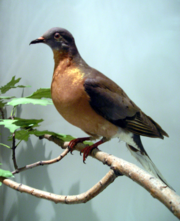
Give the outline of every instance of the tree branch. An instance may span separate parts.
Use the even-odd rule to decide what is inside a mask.
[[[4,118],[5,120],[3,108],[1,106],[0,108],[0,112],[3,120]]]
[[[58,162],[66,156],[69,152],[70,151],[69,148],[67,148],[62,152],[64,153],[62,153],[57,157],[53,159],[45,161],[39,161],[32,164],[27,165],[23,167],[19,168],[12,172],[13,175],[29,169],[31,169],[38,166],[48,165]]]
[[[12,158],[14,166],[15,169],[18,170],[18,166],[16,160],[15,149],[16,151],[16,146],[15,141],[16,143],[15,137],[15,133],[13,133],[12,136]]]
[[[113,170],[110,170],[99,182],[90,189],[82,194],[69,196],[63,195],[58,195],[44,191],[40,190],[21,184],[20,184],[9,179],[7,179],[0,177],[0,182],[1,182],[9,187],[18,191],[27,193],[34,196],[52,201],[56,203],[69,204],[74,204],[85,203],[90,200],[96,196],[101,192],[109,185],[112,183],[117,176],[114,172]]]
[[[75,196],[64,196],[46,192],[39,190],[33,188],[25,185],[19,184],[11,180],[0,177],[0,181],[11,188],[42,198],[50,200],[59,203],[74,204],[79,203],[86,202],[94,197],[104,190],[118,175],[124,175],[128,177],[140,185],[144,188],[155,198],[162,202],[174,215],[180,219],[180,198],[177,194],[158,179],[147,173],[143,170],[132,164],[116,157],[108,154],[97,149],[94,149],[90,155],[94,158],[109,166],[111,168],[104,178],[96,184],[96,185],[86,192]],[[64,149],[68,147],[69,142],[64,142],[55,137],[49,135],[45,135],[42,137],[51,141],[52,141]],[[80,143],[76,145],[76,150],[81,151],[86,145]]]

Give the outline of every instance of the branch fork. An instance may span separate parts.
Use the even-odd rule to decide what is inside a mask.
[[[85,203],[95,197],[114,181],[118,176],[124,175],[128,177],[140,185],[144,188],[155,198],[162,202],[176,217],[180,219],[180,198],[177,194],[158,179],[154,177],[138,167],[124,160],[96,149],[91,152],[90,156],[110,167],[109,171],[100,181],[87,191],[78,195],[67,196],[65,195],[58,195],[33,188],[2,177],[0,177],[0,181],[5,185],[9,187],[18,191],[27,193],[36,197],[46,199],[52,201],[56,203],[70,204],[74,204]],[[64,142],[57,138],[50,135],[45,135],[42,137],[55,143],[65,150],[56,158],[51,160],[45,161],[40,161],[35,163],[13,171],[13,174],[38,166],[42,165],[46,165],[58,162],[66,156],[70,151],[68,147],[69,142]],[[78,143],[75,147],[75,150],[80,151],[88,145],[82,143]]]

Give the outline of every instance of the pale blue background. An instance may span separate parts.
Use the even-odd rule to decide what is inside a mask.
[[[145,1],[139,0],[98,0],[85,1],[81,0],[71,1],[66,0],[57,1],[33,0],[29,1],[17,0],[0,0],[0,64],[0,84],[4,85],[15,75],[22,78],[21,83],[33,86],[24,91],[25,97],[40,87],[50,87],[54,63],[51,50],[45,45],[35,45],[29,46],[29,42],[40,36],[50,28],[57,26],[68,29],[75,37],[77,46],[82,56],[88,64],[101,71],[120,85],[137,105],[141,107],[143,111],[157,121],[170,136],[164,140],[143,138],[143,143],[148,153],[162,173],[180,195],[180,103],[180,4],[180,0],[149,0]],[[57,204],[14,191],[4,186],[0,188],[0,220],[7,221],[23,221],[60,220],[115,221],[119,220],[128,221],[162,221],[177,220],[165,207],[142,188],[126,177],[120,177],[115,182],[96,198],[85,204],[77,205],[67,205]],[[89,157],[85,166],[82,162],[82,158],[76,151],[73,155],[68,155],[62,162],[49,166],[40,167],[16,175],[15,180],[34,187],[59,194],[78,194],[84,192],[101,179],[109,168]],[[84,136],[83,132],[69,124],[59,115],[53,106],[42,107],[29,105],[25,105],[17,111],[20,116],[26,118],[45,118],[41,128],[79,137]],[[27,144],[23,142],[17,151],[17,162],[20,167],[40,160],[46,160],[57,156],[63,151],[51,142],[40,141],[33,137]],[[99,147],[103,150],[140,166],[137,161],[133,158],[123,144],[115,139]],[[13,170],[10,151],[1,146],[0,151],[3,168]],[[8,130],[2,132],[1,142],[5,142],[8,135]],[[11,90],[9,94],[21,96],[22,88],[17,91]],[[8,109],[8,117],[10,113]]]

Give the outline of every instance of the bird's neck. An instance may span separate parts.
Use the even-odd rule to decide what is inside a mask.
[[[79,66],[77,65],[81,64],[81,66],[87,65],[78,53],[76,55],[72,55],[72,54],[66,51],[61,51],[53,50],[54,58],[54,64],[55,62],[54,70],[54,74],[57,67],[62,67],[63,69],[67,68],[67,67],[72,65],[75,66]]]
[[[60,63],[61,63],[65,60],[70,60],[70,58],[69,54],[65,51],[61,51],[53,50],[54,58],[54,64],[55,62],[54,70],[58,67]]]

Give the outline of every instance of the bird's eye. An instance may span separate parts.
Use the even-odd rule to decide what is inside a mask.
[[[54,36],[55,39],[59,39],[60,38],[60,34],[59,33],[55,33]]]

